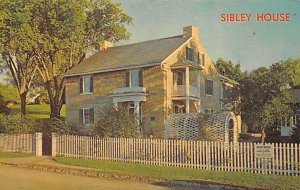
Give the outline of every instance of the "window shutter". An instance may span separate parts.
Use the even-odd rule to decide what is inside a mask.
[[[141,69],[139,72],[139,87],[143,87],[143,73]]]
[[[79,112],[79,124],[82,125],[83,125],[83,109],[80,109]]]
[[[91,75],[90,80],[90,92],[93,93],[93,85],[94,87],[93,82],[93,77]]]
[[[125,83],[126,87],[129,87],[129,80],[130,74],[127,70],[126,74],[126,78],[125,81],[126,79]]]
[[[189,60],[189,49],[190,48],[186,47],[186,60]]]
[[[79,85],[79,91],[81,95],[83,92],[83,78],[80,78]]]
[[[88,111],[90,111],[90,118],[91,124],[94,123],[94,109],[92,108]]]

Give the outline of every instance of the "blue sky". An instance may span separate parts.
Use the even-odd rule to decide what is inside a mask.
[[[190,25],[194,25],[200,29],[200,38],[211,58],[215,61],[220,57],[236,62],[240,62],[244,70],[251,70],[263,66],[268,66],[275,62],[289,58],[300,58],[300,0],[114,0],[114,2],[120,2],[122,7],[129,15],[133,17],[133,24],[127,28],[132,34],[131,39],[120,44],[126,44],[178,35],[182,33],[182,27]],[[260,23],[255,21],[255,15],[258,13],[290,13],[290,22],[286,23]],[[221,23],[219,16],[221,13],[252,13],[251,21],[246,23]]]

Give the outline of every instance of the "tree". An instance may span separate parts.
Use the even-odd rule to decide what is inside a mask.
[[[127,107],[123,106],[119,106],[117,110],[113,105],[102,108],[101,110],[97,116],[96,121],[94,128],[94,131],[98,136],[103,137],[138,137],[139,135],[139,129],[140,129],[136,122],[136,118],[135,115],[130,113]]]
[[[262,131],[262,142],[264,142],[265,134],[269,131],[278,128],[282,119],[282,118],[286,117],[292,113],[293,103],[292,97],[289,91],[293,84],[293,76],[291,73],[291,71],[295,65],[292,60],[286,60],[274,64],[268,68],[264,67],[259,68],[251,72],[245,77],[240,81],[241,91],[241,103],[242,119],[247,125],[252,132],[257,131]]]
[[[34,34],[30,24],[33,16],[32,13],[32,9],[34,4],[33,1],[29,0],[25,2],[24,0],[2,0],[0,3],[0,51],[2,60],[0,64],[4,65],[4,69],[8,70],[8,74],[11,78],[14,85],[17,89],[20,97],[21,103],[21,115],[26,115],[26,98],[35,74],[36,66],[33,60],[34,58],[34,54],[33,50],[34,46]]]
[[[224,95],[223,97],[224,109],[228,111],[231,111],[238,115],[241,115],[241,110],[240,89],[240,85],[236,84],[231,87],[225,88],[224,89]],[[231,61],[227,61],[221,58],[219,58],[216,63],[216,66],[218,73],[222,75],[238,82],[240,82],[242,79],[246,74],[246,72],[242,72],[239,62],[238,64],[236,64]]]
[[[221,58],[219,58],[216,62],[216,66],[218,73],[229,78],[238,82],[240,81],[244,73],[242,71],[239,63],[237,64],[234,63],[229,60],[230,61],[227,61]]]
[[[90,48],[97,45],[100,41],[107,40],[115,42],[124,39],[128,39],[129,35],[125,27],[132,19],[120,8],[120,4],[112,2],[108,0],[97,0],[93,1],[83,0],[74,1],[66,0],[56,1],[38,0],[33,10],[34,13],[32,18],[33,22],[33,27],[36,38],[37,48],[34,49],[38,66],[38,71],[42,78],[48,93],[51,111],[50,118],[60,118],[60,111],[62,106],[65,89],[63,76],[68,70],[82,62]]]

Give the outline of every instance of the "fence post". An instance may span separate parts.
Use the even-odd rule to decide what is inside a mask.
[[[42,156],[42,133],[38,132],[37,134],[36,132],[36,155],[38,156]]]
[[[57,143],[55,142],[57,142],[56,133],[51,133],[52,141],[52,155],[51,153],[52,157],[56,157],[56,147]]]

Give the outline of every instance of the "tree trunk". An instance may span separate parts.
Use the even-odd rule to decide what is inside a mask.
[[[60,93],[58,92],[53,92],[53,90],[51,88],[51,81],[47,81],[45,84],[45,86],[47,90],[49,99],[50,107],[50,116],[51,120],[53,118],[60,118],[60,112],[61,108],[59,98],[54,98],[56,97],[52,95],[55,93]]]
[[[25,117],[26,115],[26,104],[27,96],[27,92],[24,92],[20,94],[21,106],[21,117]]]

